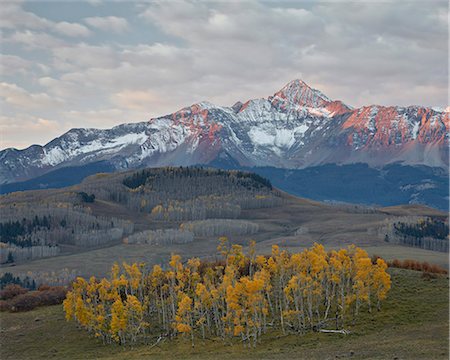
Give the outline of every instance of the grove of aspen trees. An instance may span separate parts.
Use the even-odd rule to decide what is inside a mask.
[[[63,304],[67,320],[74,320],[83,328],[106,343],[116,342],[122,345],[159,338],[171,338],[182,336],[194,346],[195,339],[218,338],[225,340],[239,339],[247,346],[256,346],[263,334],[274,329],[283,333],[303,334],[309,331],[317,331],[325,327],[341,329],[357,320],[359,314],[364,311],[380,310],[382,302],[386,297],[391,285],[386,263],[380,258],[373,263],[365,251],[354,246],[327,253],[322,245],[317,244],[299,253],[291,254],[274,245],[270,256],[255,255],[255,241],[250,243],[248,254],[244,254],[241,245],[229,245],[227,238],[222,237],[218,249],[224,260],[208,262],[193,257],[184,263],[179,255],[173,255],[166,269],[156,264],[151,270],[141,263],[114,265],[109,278],[97,279],[93,276],[88,280],[78,277]]]
[[[149,214],[152,222],[184,222],[186,227],[192,228],[196,236],[251,234],[257,231],[257,226],[243,221],[225,221],[238,218],[242,210],[278,206],[284,202],[277,191],[273,189],[269,181],[255,174],[239,171],[228,171],[196,167],[165,167],[146,169],[114,174],[96,174],[86,179],[80,184],[71,188],[39,191],[21,192],[0,196],[0,263],[24,262],[44,257],[58,256],[61,252],[60,245],[71,245],[63,247],[66,252],[78,251],[86,248],[110,246],[120,242],[158,244],[184,243],[192,240],[193,235],[181,229],[177,229],[179,224],[172,224],[177,228],[164,232],[153,232],[149,229],[142,229],[147,232],[135,233],[134,225],[127,217],[123,218],[123,214],[131,212]],[[108,211],[108,206],[114,208],[117,212]]]

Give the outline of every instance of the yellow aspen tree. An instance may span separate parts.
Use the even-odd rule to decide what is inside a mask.
[[[264,305],[264,300],[263,293],[264,283],[262,279],[254,279],[252,280],[247,277],[242,277],[239,281],[239,286],[236,288],[241,299],[241,306],[242,312],[241,317],[243,318],[246,331],[246,339],[250,342],[250,337],[253,337],[253,344],[256,345],[257,340],[262,332],[262,316]]]
[[[116,263],[114,263],[111,269],[111,278],[112,286],[117,289],[118,287],[118,283],[120,272],[120,268],[118,264]]]
[[[142,305],[136,296],[130,295],[126,298],[125,307],[125,313],[127,317],[126,324],[126,333],[130,338],[131,342],[136,342],[137,337],[148,325],[148,323],[144,321],[143,314],[144,314]]]
[[[99,303],[96,307],[95,312],[95,325],[94,330],[96,338],[97,337],[102,337],[103,341],[108,340],[108,329],[107,316],[105,307],[103,303]]]
[[[352,263],[351,254],[354,250],[351,246],[349,249],[340,249],[336,254],[337,260],[340,264],[340,280],[338,284],[338,293],[339,293],[337,306],[336,313],[336,319],[340,318],[342,327],[344,326],[348,305],[353,301],[351,291],[351,285],[353,274],[353,267]]]
[[[374,267],[372,284],[376,295],[377,303],[377,309],[380,310],[381,306],[381,301],[385,299],[391,287],[391,279],[390,275],[386,272],[387,268],[386,262],[382,258],[378,258]]]
[[[202,337],[204,340],[205,336],[205,325],[210,333],[211,321],[212,297],[208,290],[204,284],[200,282],[196,285],[195,294],[194,306],[198,314],[198,319],[196,325],[201,327]]]
[[[142,300],[142,295],[141,291],[138,290],[142,288],[143,284],[143,280],[141,268],[143,267],[143,264],[140,264],[134,263],[130,265],[125,262],[124,261],[123,266],[128,277],[129,291],[130,295],[135,295],[139,293],[139,296]]]
[[[245,266],[246,260],[245,255],[244,255],[242,250],[242,246],[240,245],[233,244],[227,258],[227,264],[233,266],[237,269],[241,269]]]
[[[127,315],[125,307],[120,297],[117,298],[112,305],[111,310],[111,322],[110,329],[111,335],[113,339],[121,344],[125,344],[125,335],[127,327]]]
[[[170,322],[174,321],[176,314],[177,294],[180,289],[179,281],[182,280],[180,275],[183,270],[183,266],[181,262],[181,257],[178,255],[172,254],[171,259],[169,262],[170,269],[167,273],[167,277],[169,282],[169,290],[170,306],[171,304],[170,310],[171,310],[169,318]]]
[[[63,302],[63,306],[65,313],[65,319],[68,321],[73,320],[75,315],[75,307],[77,294],[73,291],[69,291],[66,296],[66,298]]]
[[[180,292],[179,297],[180,299],[178,303],[177,311],[175,319],[175,327],[178,332],[184,334],[191,334],[191,343],[194,347],[194,336],[192,320],[192,300],[189,296],[184,293]]]
[[[221,254],[223,258],[227,260],[230,249],[229,250],[229,245],[228,238],[224,236],[223,236],[219,238],[219,244],[217,247],[217,251]]]
[[[325,278],[328,271],[327,253],[322,245],[315,243],[309,253],[310,253],[311,266],[310,270],[312,282],[311,287],[312,303],[313,311],[314,311],[317,323],[318,325],[322,319],[319,308],[323,302],[325,286],[324,285]]]
[[[355,291],[355,316],[358,316],[359,309],[362,301],[367,302],[369,309],[369,313],[371,310],[370,295],[372,275],[372,263],[366,251],[359,248],[356,248],[354,256],[354,269],[355,267],[354,283],[353,287]]]
[[[334,300],[335,304],[335,308],[336,326],[339,313],[340,291],[342,283],[345,281],[344,266],[341,258],[337,252],[333,250],[330,254],[329,259],[328,284],[328,289],[326,293],[326,303],[325,320],[328,316],[328,314],[331,310]]]
[[[152,271],[149,275],[150,284],[153,291],[153,299],[158,316],[163,327],[167,332],[169,329],[169,324],[167,304],[167,294],[168,286],[169,285],[165,284],[166,276],[163,270],[159,265],[155,265]],[[147,295],[150,296],[150,294]]]
[[[260,281],[262,284],[261,294],[260,301],[262,320],[262,329],[265,333],[267,325],[267,320],[269,313],[269,298],[268,294],[269,294],[272,287],[270,281],[270,275],[265,269],[261,269],[254,274],[254,279]]]

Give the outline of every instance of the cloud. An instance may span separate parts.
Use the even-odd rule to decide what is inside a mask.
[[[79,44],[57,47],[52,50],[54,64],[57,68],[70,70],[82,70],[90,68],[115,68],[118,64],[117,55],[115,50],[112,46],[104,45],[95,46],[84,43],[79,43]]]
[[[75,124],[79,124],[81,119],[83,122],[83,126],[87,127],[104,128],[109,128],[115,125],[130,122],[130,118],[132,118],[134,122],[139,121],[144,121],[149,119],[148,115],[139,111],[133,112],[116,108],[110,107],[103,109],[97,109],[85,111],[81,110],[74,110],[64,111],[62,115],[69,126],[68,125],[67,130],[75,126]]]
[[[193,87],[207,89],[210,100],[228,102],[240,92],[246,96],[267,95],[292,78],[301,77],[307,82],[323,91],[333,98],[339,98],[357,107],[370,102],[407,105],[416,100],[407,98],[407,89],[422,89],[420,104],[437,105],[447,103],[447,91],[438,92],[447,86],[448,72],[447,61],[447,27],[443,14],[447,14],[448,5],[444,2],[433,2],[434,6],[414,1],[348,2],[344,7],[341,1],[331,3],[315,2],[275,4],[258,2],[235,3],[207,3],[177,2],[177,6],[164,2],[153,2],[144,9],[140,16],[158,27],[168,35],[182,39],[186,53],[184,57],[190,65],[188,70],[199,75],[195,84],[186,84],[191,93]],[[371,96],[366,98],[359,96],[369,89]],[[432,87],[437,91],[425,91]],[[266,89],[265,95],[260,89]]]
[[[15,55],[5,54],[0,54],[1,59],[0,64],[0,74],[3,76],[10,76],[18,73],[21,74],[25,74],[28,70],[32,68],[33,62],[25,59],[21,57]]]
[[[91,33],[88,28],[83,25],[77,23],[61,22],[60,22],[55,24],[54,28],[56,32],[66,36],[73,37],[86,37],[90,35],[91,35]]]
[[[114,16],[108,16],[106,17],[89,17],[84,19],[85,23],[94,28],[99,29],[103,31],[111,31],[117,33],[122,33],[126,31],[129,27],[128,23],[126,19]]]
[[[0,28],[9,29],[16,29],[21,28],[36,29],[41,30],[47,28],[51,25],[51,21],[40,17],[33,13],[23,10],[20,3],[11,1],[2,2],[2,9],[0,19]]]
[[[12,147],[21,148],[25,148],[33,144],[39,143],[43,144],[48,142],[54,138],[61,135],[63,129],[58,121],[48,119],[23,113],[17,113],[13,116],[8,116],[0,115],[0,144],[2,149]]]
[[[8,83],[4,82],[0,82],[0,97],[7,103],[17,108],[22,109],[27,109],[46,108],[50,107],[61,106],[65,101],[56,97],[52,97],[45,93],[31,93],[15,84]]]
[[[166,102],[161,96],[151,91],[145,91],[125,90],[118,93],[113,94],[111,98],[112,102],[123,108],[127,109],[136,110],[147,112],[151,109],[156,105],[159,106]]]
[[[15,34],[9,40],[20,42],[32,47],[45,47],[45,43],[48,43],[51,36],[47,33],[37,33],[34,31],[52,31],[57,34],[72,37],[86,37],[92,34],[87,27],[79,23],[63,21],[59,22],[55,22],[30,12],[24,10],[19,2],[6,2],[2,4],[2,12],[0,18],[0,28],[10,30],[14,30]],[[24,42],[24,38],[37,34],[41,37],[35,39],[37,42]],[[51,43],[55,44],[58,40],[55,40]],[[45,40],[41,44],[39,40]]]
[[[58,48],[65,45],[64,41],[54,36],[44,32],[39,32],[28,30],[22,31],[17,31],[8,37],[4,38],[4,42],[8,43],[12,43],[24,45],[28,50],[37,49],[47,49]]]
[[[231,105],[235,102],[271,95],[293,78],[301,78],[333,99],[340,99],[354,107],[374,103],[381,104],[447,106],[448,52],[448,4],[444,1],[423,2],[415,1],[378,1],[280,2],[260,1],[230,2],[156,1],[137,4],[133,9],[134,13],[119,12],[120,6],[114,2],[98,7],[85,4],[91,15],[66,17],[56,3],[38,16],[23,9],[24,5],[7,3],[6,16],[2,16],[0,23],[4,28],[2,43],[6,44],[8,55],[2,59],[1,69],[8,77],[2,85],[3,103],[11,107],[10,116],[14,117],[14,111],[45,119],[57,119],[64,131],[71,126],[110,126],[123,122],[138,121],[170,113],[198,101],[207,100],[220,105]]]

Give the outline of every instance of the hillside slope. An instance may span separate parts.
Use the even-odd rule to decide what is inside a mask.
[[[81,184],[67,188],[51,190],[27,191],[0,196],[0,209],[3,213],[0,254],[6,262],[11,251],[16,264],[2,264],[1,272],[11,272],[22,277],[30,271],[37,276],[48,276],[49,272],[60,274],[104,275],[115,261],[144,261],[154,265],[166,261],[172,252],[204,258],[215,258],[219,236],[227,236],[234,242],[245,246],[254,238],[260,251],[268,251],[273,243],[293,251],[310,246],[316,241],[330,248],[340,247],[353,243],[390,259],[394,257],[425,260],[448,267],[447,253],[427,250],[439,248],[424,244],[421,248],[403,246],[395,236],[387,243],[386,237],[395,222],[412,223],[426,217],[448,224],[447,214],[421,205],[398,206],[393,208],[376,208],[343,204],[327,204],[295,197],[271,187],[270,183],[260,176],[245,172],[214,169],[170,168],[156,168],[110,174],[99,174],[89,177]],[[436,245],[444,240],[435,240]]]

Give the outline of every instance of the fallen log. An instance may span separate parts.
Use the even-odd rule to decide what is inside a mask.
[[[347,335],[350,334],[350,331],[344,329],[340,330],[334,330],[320,329],[319,332],[326,333],[335,333]]]
[[[149,347],[149,349],[154,347],[158,345],[158,344],[166,339],[166,337],[160,336],[154,344]]]

